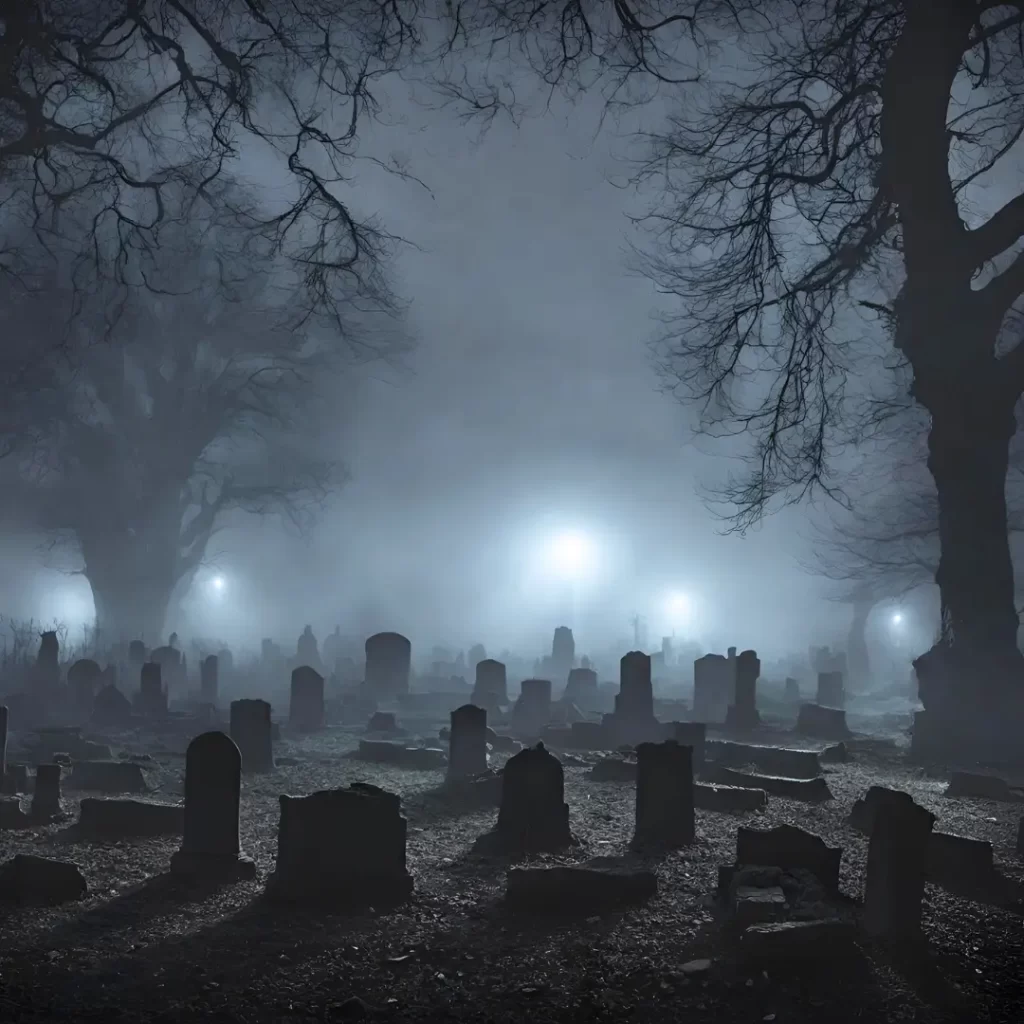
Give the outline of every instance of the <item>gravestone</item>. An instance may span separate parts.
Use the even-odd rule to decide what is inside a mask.
[[[531,735],[537,735],[550,722],[552,685],[550,680],[540,679],[528,679],[522,681],[520,695],[513,706],[512,720],[517,731]]]
[[[78,719],[87,720],[91,717],[95,696],[101,685],[102,669],[93,659],[79,659],[67,671],[67,681],[72,708]]]
[[[487,749],[487,710],[468,703],[450,713],[450,722],[449,757],[447,775],[449,781],[479,775],[487,771],[488,764]]]
[[[633,839],[634,846],[678,846],[692,843],[695,837],[694,795],[691,748],[670,740],[662,743],[641,743],[637,748],[635,827]]]
[[[575,662],[575,645],[574,638],[571,628],[561,625],[554,630],[551,653],[549,662],[552,675],[561,680],[566,679]]]
[[[186,754],[183,838],[181,848],[171,857],[170,870],[176,874],[222,879],[250,878],[255,876],[255,863],[241,852],[239,833],[240,796],[242,761],[241,752],[231,738],[218,730],[200,734],[189,743]]]
[[[569,827],[568,806],[564,800],[564,775],[561,763],[539,743],[534,747],[525,749],[507,760],[503,773],[502,796],[495,831],[482,838],[482,847],[495,847],[505,851],[532,853],[559,850],[571,845],[573,840]]]
[[[38,652],[34,670],[34,689],[47,700],[55,697],[60,689],[59,641],[56,632],[51,630],[42,632],[40,639],[40,647]]]
[[[678,744],[692,749],[691,761],[693,772],[703,771],[706,761],[706,724],[698,722],[673,722],[672,736]]]
[[[815,875],[829,894],[834,895],[838,893],[842,849],[829,847],[820,837],[795,826],[784,824],[771,829],[764,830],[742,827],[738,829],[736,863],[740,865],[778,867],[788,871],[797,868],[806,869]]]
[[[484,659],[476,663],[474,688],[472,692],[471,703],[488,711],[494,711],[508,703],[506,666],[501,662],[491,659]]]
[[[8,737],[8,733],[9,711],[7,705],[0,705],[0,783],[2,783],[5,777],[7,764],[6,760]]]
[[[162,681],[162,667],[159,662],[151,661],[142,665],[140,676],[140,690],[138,696],[138,707],[143,714],[153,716],[161,716],[167,714],[168,702],[168,697]]]
[[[276,868],[267,883],[267,896],[273,900],[288,903],[321,905],[389,905],[407,898],[413,890],[413,879],[406,866],[406,819],[402,816],[400,797],[370,784],[356,783],[345,789],[319,791],[304,797],[281,796]]]
[[[411,668],[411,645],[409,640],[399,633],[384,632],[369,637],[365,642],[365,684],[372,695],[379,700],[389,700],[408,693]]]
[[[928,852],[935,816],[914,802],[910,794],[889,790],[875,793],[874,814],[868,853],[863,919],[863,928],[872,937],[896,940],[912,940],[921,936],[921,907],[927,870]]]
[[[244,699],[231,702],[230,708],[230,737],[240,750],[242,758],[242,771],[249,773],[264,773],[273,771],[273,730],[271,720],[271,704],[262,700]]]
[[[693,714],[694,720],[708,724],[720,724],[724,722],[730,705],[733,686],[732,665],[726,657],[718,654],[708,654],[694,661],[694,691]]]
[[[615,698],[615,709],[613,713],[605,717],[605,723],[612,729],[617,743],[630,746],[643,742],[655,741],[661,738],[661,727],[654,715],[650,656],[640,651],[634,651],[626,654],[620,661],[620,692]]]
[[[305,732],[314,732],[323,729],[325,724],[324,679],[315,669],[306,664],[293,670],[291,677],[291,685],[289,723],[292,728]]]
[[[1018,856],[1024,857],[1024,817],[1022,817],[1018,825],[1016,840],[1016,852]]]
[[[592,710],[597,707],[598,693],[598,680],[597,673],[589,668],[573,668],[569,673],[566,687],[562,698],[565,702],[573,704],[582,710]]]
[[[211,654],[201,661],[200,672],[200,699],[202,703],[216,706],[218,697],[219,681],[219,656]]]
[[[36,770],[35,787],[31,807],[31,815],[37,819],[46,819],[60,814],[62,810],[61,797],[61,768],[60,764],[38,764]]]
[[[805,703],[800,705],[796,727],[796,732],[806,735],[833,740],[848,740],[852,735],[846,724],[845,710],[839,708],[827,707],[811,703]]]
[[[799,703],[801,696],[799,683],[797,679],[790,677],[786,677],[785,682],[785,700],[789,703]]]
[[[845,707],[844,681],[842,672],[835,671],[818,672],[817,683],[817,696],[816,703],[822,707],[840,709]]]
[[[140,669],[146,660],[147,654],[145,643],[141,640],[134,640],[129,643],[128,653],[129,661],[131,665]]]
[[[734,685],[735,699],[727,710],[726,723],[728,727],[744,731],[753,729],[760,724],[760,717],[756,705],[756,690],[761,668],[760,662],[754,650],[743,651],[735,660],[734,667],[735,681]]]
[[[117,686],[111,683],[104,686],[96,695],[93,702],[92,721],[97,725],[104,727],[121,727],[126,725],[130,722],[132,715],[132,706],[128,698],[119,690]]]

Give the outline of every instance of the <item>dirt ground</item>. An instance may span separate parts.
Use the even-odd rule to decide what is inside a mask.
[[[1000,868],[1024,880],[1024,866],[1013,850],[1020,805],[944,798],[944,779],[907,765],[895,752],[858,753],[852,763],[827,767],[834,801],[817,807],[771,796],[767,811],[741,815],[697,811],[698,843],[652,864],[659,876],[659,895],[641,908],[572,920],[511,916],[501,905],[507,862],[478,859],[469,852],[474,839],[492,826],[496,811],[457,808],[438,796],[441,771],[419,772],[363,763],[342,757],[356,742],[355,732],[335,731],[278,745],[277,755],[296,762],[242,782],[242,839],[258,867],[257,880],[217,888],[183,889],[164,874],[178,839],[83,843],[64,824],[0,834],[0,861],[22,851],[78,863],[90,885],[89,898],[60,908],[0,910],[0,1022],[43,1021],[173,1022],[430,1021],[779,1022],[1024,1021],[1024,922],[1020,917],[964,901],[928,885],[924,912],[930,952],[925,959],[863,945],[852,955],[824,961],[800,959],[769,971],[746,968],[736,960],[707,907],[719,864],[733,861],[737,825],[797,824],[844,848],[841,885],[846,896],[861,897],[867,840],[844,823],[852,803],[873,783],[904,789],[939,816],[937,828],[992,841]],[[274,866],[279,793],[303,794],[356,781],[369,781],[400,794],[409,824],[408,861],[417,883],[413,899],[397,910],[347,915],[290,912],[267,907],[260,898],[265,878]],[[566,767],[566,795],[579,848],[551,862],[579,862],[594,856],[627,855],[634,814],[633,784],[589,782],[584,767]],[[158,798],[180,799],[184,762],[180,752],[157,755],[149,774]],[[681,968],[699,957],[712,959],[711,968],[693,974]],[[71,822],[77,817],[76,794],[67,794]]]

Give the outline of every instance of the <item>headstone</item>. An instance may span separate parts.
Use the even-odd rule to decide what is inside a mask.
[[[271,704],[262,700],[243,699],[232,702],[230,706],[230,737],[240,750],[242,758],[242,771],[249,773],[265,773],[274,770],[271,713]]]
[[[921,934],[921,908],[927,869],[928,850],[935,816],[914,802],[909,794],[888,790],[876,795],[872,830],[869,844],[863,918],[863,926],[866,932],[874,937],[901,941],[919,938]]]
[[[448,781],[483,774],[487,769],[487,710],[468,703],[450,713],[450,721],[449,758],[447,772]]]
[[[77,717],[83,721],[91,718],[95,696],[101,685],[102,669],[93,659],[79,659],[68,669],[67,680],[72,709]]]
[[[692,843],[695,838],[694,798],[691,748],[679,744],[672,739],[663,743],[641,743],[637,748],[637,771],[634,846],[677,846]]]
[[[408,693],[411,668],[411,644],[407,638],[398,633],[386,632],[373,635],[365,641],[365,653],[366,659],[365,682],[371,693],[380,700],[387,700]]]
[[[59,643],[56,631],[46,631],[41,634],[40,645],[36,660],[34,684],[37,691],[47,697],[53,697],[60,689]]]
[[[242,854],[239,836],[240,797],[242,758],[240,750],[230,737],[219,731],[202,733],[191,741],[186,751],[184,825],[181,849],[171,857],[171,873],[216,878],[252,878],[255,874],[255,862]]]
[[[52,905],[83,898],[88,892],[87,883],[79,868],[74,864],[28,854],[18,854],[0,866],[0,902],[27,905]]]
[[[128,653],[129,661],[131,665],[140,669],[146,660],[147,654],[145,643],[141,640],[134,640],[129,643]]]
[[[103,837],[181,835],[184,827],[184,810],[182,806],[129,799],[85,798],[80,801],[78,826],[81,831]]]
[[[168,697],[162,681],[162,665],[158,662],[153,661],[143,664],[140,675],[139,710],[144,714],[152,716],[166,715],[168,704]]]
[[[740,865],[777,867],[787,870],[802,868],[814,874],[830,894],[838,894],[840,865],[842,848],[831,848],[819,837],[795,826],[784,824],[768,830],[753,829],[744,827],[738,828],[736,863]]]
[[[842,672],[836,671],[824,671],[818,673],[817,686],[817,704],[823,707],[841,709],[845,707],[844,681]]]
[[[550,680],[540,679],[528,679],[522,681],[520,694],[513,708],[512,717],[516,730],[529,735],[538,735],[543,728],[549,724],[551,717],[551,703],[552,685]]]
[[[564,800],[564,775],[561,763],[539,743],[536,747],[524,749],[506,762],[503,774],[502,798],[495,831],[493,835],[497,845],[506,850],[530,853],[563,849],[573,842],[569,827],[568,806]]]
[[[472,703],[489,711],[494,711],[508,703],[506,666],[501,662],[491,659],[483,659],[475,665],[475,682],[471,699]]]
[[[560,626],[554,630],[550,660],[552,674],[559,679],[566,679],[575,662],[575,644],[572,630],[565,626]]]
[[[798,703],[801,698],[800,687],[797,679],[790,677],[786,677],[785,682],[785,700],[789,703]]]
[[[93,703],[92,721],[99,726],[108,727],[120,727],[128,724],[132,715],[131,701],[113,684],[107,684],[96,694]]]
[[[818,704],[805,703],[800,705],[796,727],[796,732],[806,735],[833,740],[844,740],[851,738],[851,733],[846,724],[845,711],[839,708],[825,707]]]
[[[32,817],[39,819],[45,819],[60,814],[62,810],[61,797],[61,765],[53,763],[37,765],[36,769],[35,788],[31,806]]]
[[[694,691],[693,718],[697,721],[709,724],[722,724],[725,720],[731,699],[731,692],[733,687],[732,666],[726,657],[716,654],[708,654],[694,661]]]
[[[413,880],[406,866],[406,820],[401,814],[400,797],[372,785],[357,782],[347,788],[317,792],[304,797],[281,796],[276,869],[268,880],[267,895],[272,899],[290,903],[322,905],[388,905],[406,899],[413,889]]]
[[[307,732],[319,731],[325,727],[324,679],[315,669],[307,665],[302,665],[293,670],[291,677],[291,693],[289,723],[292,728]]]
[[[6,774],[6,769],[7,765],[6,758],[8,738],[8,731],[9,713],[7,705],[0,705],[0,783],[2,783]]]
[[[706,724],[698,722],[673,722],[672,736],[678,744],[692,749],[692,771],[697,772],[703,771],[706,761]]]
[[[566,687],[562,699],[584,710],[591,710],[597,707],[598,689],[598,680],[597,673],[589,668],[573,668],[569,673]]]
[[[201,662],[200,673],[200,698],[202,703],[216,706],[218,697],[219,679],[219,660],[217,655],[210,654]]]
[[[726,725],[739,730],[750,730],[760,724],[760,718],[756,705],[756,689],[761,667],[755,651],[748,650],[741,653],[735,660],[734,670],[735,674],[735,701],[727,710]]]
[[[1018,856],[1024,857],[1024,817],[1022,817],[1018,825],[1016,840],[1016,852]]]
[[[631,746],[638,743],[655,741],[661,738],[662,730],[654,715],[650,656],[640,651],[631,651],[620,660],[620,692],[615,698],[615,711],[604,720],[613,729],[617,743]]]

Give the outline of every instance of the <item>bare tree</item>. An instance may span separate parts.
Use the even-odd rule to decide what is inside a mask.
[[[223,210],[241,205],[237,192],[210,206],[221,219],[168,217],[157,236],[160,277],[174,286],[168,294],[133,290],[108,342],[91,347],[62,382],[63,409],[45,443],[21,463],[22,477],[36,523],[69,536],[78,547],[95,600],[98,627],[107,639],[158,638],[171,602],[187,588],[202,563],[210,539],[231,511],[284,516],[300,527],[309,522],[345,475],[342,465],[322,455],[314,439],[327,381],[334,403],[344,394],[338,376],[357,362],[386,355],[390,334],[378,334],[356,308],[340,327],[307,320],[305,330],[296,330],[292,284],[270,245],[259,253],[243,223],[224,222]],[[89,307],[77,318],[78,333],[103,330],[102,316]]]

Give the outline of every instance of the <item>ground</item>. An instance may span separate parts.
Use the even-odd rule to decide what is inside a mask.
[[[356,739],[351,733],[332,732],[279,745],[278,754],[299,760],[268,776],[245,778],[242,796],[242,844],[259,865],[257,880],[214,889],[182,890],[164,876],[177,839],[87,843],[74,839],[66,824],[0,834],[0,861],[23,851],[77,862],[90,883],[88,899],[53,910],[3,910],[0,919],[0,1021],[214,1021],[250,1024],[367,1019],[399,1023],[418,1021],[700,1021],[729,1022],[1020,1021],[1024,1015],[1024,924],[1020,917],[964,901],[928,885],[924,915],[931,954],[924,960],[869,947],[827,966],[803,960],[769,972],[747,969],[734,960],[707,906],[718,864],[732,861],[737,825],[798,824],[843,847],[842,889],[855,899],[863,892],[867,840],[844,823],[852,803],[873,783],[904,789],[939,816],[938,828],[992,841],[999,866],[1018,880],[1024,875],[1013,845],[1021,805],[944,798],[944,779],[907,765],[900,755],[880,750],[827,770],[835,801],[815,807],[771,796],[766,812],[732,815],[698,811],[698,843],[656,862],[660,893],[643,908],[572,921],[511,916],[501,906],[506,863],[472,857],[471,844],[494,820],[496,811],[456,809],[435,795],[442,773],[409,771],[345,759]],[[408,861],[417,883],[414,896],[402,909],[349,916],[286,912],[265,906],[260,898],[265,877],[274,866],[279,793],[301,794],[363,780],[401,794],[409,826]],[[572,827],[582,844],[561,862],[627,853],[634,813],[633,785],[589,782],[582,767],[566,768],[566,789]],[[152,775],[161,797],[180,797],[183,758],[160,754]],[[683,965],[703,957],[713,961],[704,972],[685,973]],[[77,817],[74,794],[67,794],[71,820]]]

